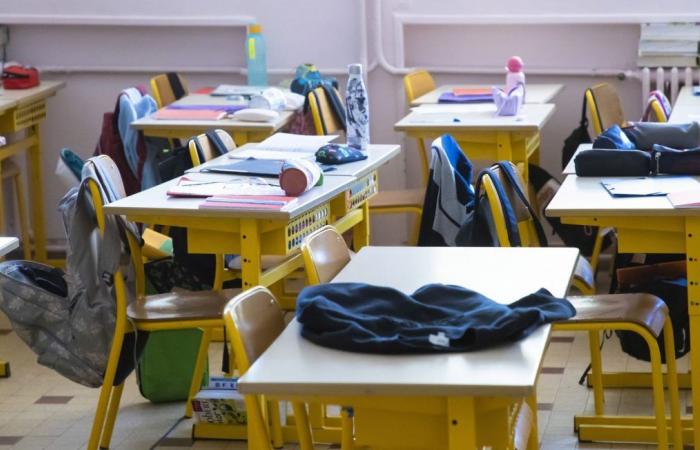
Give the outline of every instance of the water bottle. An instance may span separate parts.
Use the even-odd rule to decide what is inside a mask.
[[[262,29],[260,24],[251,24],[249,28],[246,40],[247,74],[248,85],[255,86],[268,86],[267,76],[266,51],[265,40],[261,33]]]
[[[349,75],[346,92],[346,112],[347,144],[362,151],[366,151],[370,141],[369,134],[369,114],[367,94],[364,82],[362,76],[362,64],[352,64],[348,66]]]
[[[519,85],[525,86],[525,76],[523,70],[524,65],[522,59],[517,56],[512,56],[507,60],[506,67],[507,72],[506,76],[506,80],[505,91],[508,95],[512,90]]]

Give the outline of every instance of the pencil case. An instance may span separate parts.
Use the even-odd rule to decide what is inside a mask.
[[[700,175],[700,147],[687,150],[678,150],[660,145],[654,145],[652,155],[652,168],[653,172],[659,174]]]
[[[625,134],[634,144],[634,148],[649,151],[653,150],[654,145],[659,145],[676,149],[692,149],[700,146],[700,125],[695,122],[684,124],[652,123],[644,123],[640,122],[624,129]]]
[[[652,159],[650,153],[638,150],[591,149],[582,151],[576,155],[574,162],[577,175],[585,177],[602,176],[646,176],[650,174]]]

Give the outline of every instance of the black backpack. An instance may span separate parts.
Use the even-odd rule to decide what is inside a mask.
[[[578,148],[580,144],[591,143],[591,139],[588,130],[588,120],[586,116],[586,99],[584,95],[581,118],[578,127],[572,131],[570,135],[565,139],[562,151],[562,169],[564,169]]]
[[[477,194],[474,203],[474,207],[463,224],[456,239],[457,246],[498,246],[498,240],[495,234],[495,228],[488,203],[483,201],[485,196],[481,192],[482,181],[486,176],[491,180],[498,194],[500,205],[504,215],[508,238],[512,247],[521,247],[521,240],[515,211],[499,178],[489,167],[479,173],[475,190]],[[528,211],[532,219],[540,246],[545,248],[548,244],[544,230],[535,211],[528,200],[526,194],[521,190],[518,177],[510,163],[502,161],[496,164],[508,180],[519,201]]]

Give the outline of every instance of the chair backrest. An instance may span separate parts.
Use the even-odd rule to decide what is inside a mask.
[[[303,242],[301,248],[308,280],[309,284],[329,283],[351,259],[351,254],[344,239],[333,226],[327,225],[307,236]]]
[[[95,211],[96,219],[101,234],[104,234],[105,222],[104,205],[108,204],[118,199],[126,196],[125,190],[121,176],[116,164],[108,155],[100,155],[88,159],[85,164],[93,164],[96,168],[96,173],[104,175],[107,179],[102,179],[99,185],[92,179],[88,179],[88,186]],[[134,230],[133,233],[125,233],[128,241],[131,258],[134,267],[136,279],[136,291],[138,295],[143,295],[145,291],[145,272],[141,244],[136,238],[138,231],[137,226],[122,216],[121,220],[125,226]],[[104,198],[103,192],[107,194],[110,198]],[[111,190],[111,194],[106,192]]]
[[[214,147],[205,133],[189,139],[188,146],[191,160],[193,166],[197,166],[202,163],[219,156],[219,152]],[[235,149],[236,145],[232,137],[225,131],[218,128],[215,132],[226,147],[227,151],[231,151]],[[198,144],[201,151],[201,156],[204,160],[200,160],[200,154],[197,150]]]
[[[647,121],[664,123],[668,121],[672,111],[671,103],[663,92],[659,90],[650,92],[645,110],[641,119],[643,121]]]
[[[535,247],[540,245],[535,223],[538,219],[533,217],[527,207],[520,199],[509,179],[498,165],[494,165],[490,169],[498,178],[509,201],[512,206],[518,226],[522,246]],[[508,233],[504,214],[498,192],[489,176],[482,175],[483,193],[488,201],[500,247],[512,247]],[[528,201],[529,201],[528,191],[519,171],[511,162],[504,162],[514,168],[513,172],[517,175],[516,182]]]
[[[605,83],[601,83],[586,90],[585,94],[587,105],[588,113],[592,121],[595,135],[598,135],[611,126],[616,124],[622,127],[625,123],[625,119],[624,112],[620,98],[616,90],[611,84]]]
[[[416,70],[404,76],[404,79],[403,79],[406,97],[409,104],[419,97],[435,89],[435,83],[433,78],[428,71],[422,69],[420,70]]]
[[[159,109],[170,104],[188,94],[188,87],[186,79],[181,74],[173,74],[170,76],[176,76],[180,83],[182,90],[181,95],[178,95],[178,89],[172,84],[171,80],[167,74],[159,74],[150,79],[150,85],[153,96]]]
[[[326,90],[322,87],[318,87],[308,93],[307,98],[313,121],[315,130],[317,135],[325,135],[338,133],[344,130],[343,126],[334,112],[331,101],[328,97]],[[338,91],[334,87],[332,90],[336,96],[339,103],[344,105],[344,102]]]
[[[234,297],[226,306],[223,313],[225,326],[233,350],[236,365],[241,374],[245,373],[251,365],[255,362],[283,331],[285,327],[284,314],[273,294],[263,286],[256,286]]]

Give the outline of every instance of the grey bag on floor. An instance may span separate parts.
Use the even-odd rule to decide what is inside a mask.
[[[114,274],[121,268],[126,277],[132,270],[125,234],[134,231],[118,216],[106,216],[104,237],[100,235],[88,186],[87,179],[97,180],[103,191],[103,198],[112,201],[115,190],[110,187],[108,175],[101,171],[98,163],[88,161],[84,167],[80,186],[69,191],[59,203],[68,239],[67,273],[32,261],[8,261],[0,264],[0,308],[9,318],[19,337],[27,343],[38,356],[38,362],[81,384],[92,387],[101,387],[113,338],[115,323],[115,299]]]

